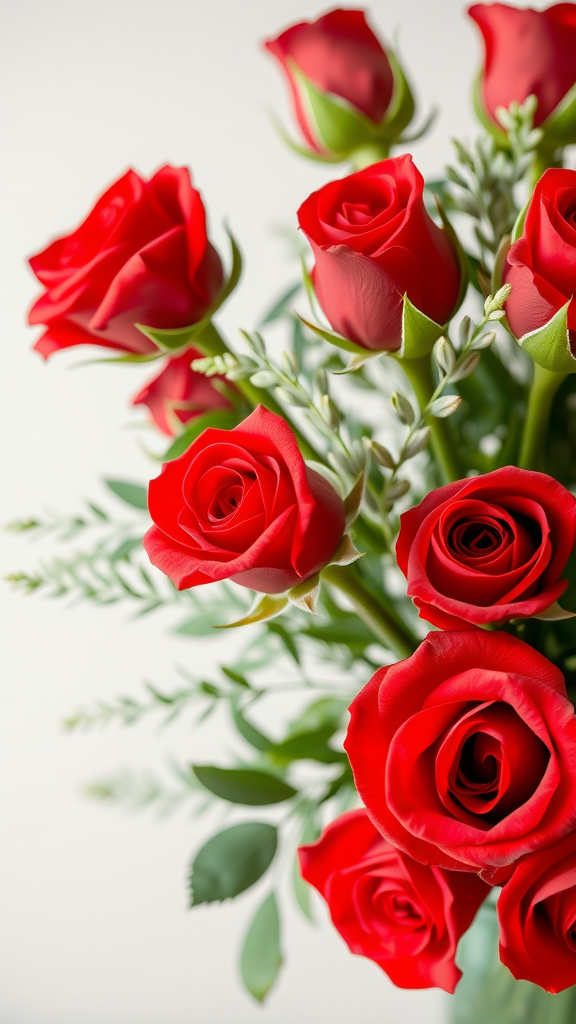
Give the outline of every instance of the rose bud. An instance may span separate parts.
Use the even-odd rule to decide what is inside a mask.
[[[260,406],[233,430],[207,428],[182,456],[164,465],[160,476],[149,483],[149,510],[154,523],[143,539],[151,563],[165,573],[179,590],[228,578],[241,585],[269,594],[284,592],[323,569],[335,553],[346,527],[343,501],[328,482],[305,464],[292,431],[282,418]]]
[[[144,405],[148,407],[152,419],[159,430],[172,437],[178,431],[178,423],[185,424],[200,415],[217,410],[231,408],[231,403],[214,385],[214,377],[208,378],[203,374],[192,370],[191,362],[202,357],[194,348],[188,348],[181,354],[166,360],[160,373],[145,385],[132,400],[132,405]]]
[[[408,154],[378,163],[324,186],[305,201],[298,211],[299,224],[310,242],[315,258],[312,280],[319,303],[333,328],[347,339],[367,349],[395,351],[401,348],[404,293],[417,309],[436,324],[444,325],[455,312],[459,299],[461,279],[458,256],[450,239],[434,222],[426,211],[423,198],[424,180]]]
[[[505,467],[483,475],[457,481],[434,490],[417,506],[402,514],[396,552],[398,564],[408,581],[407,593],[414,601],[422,618],[443,629],[458,629],[467,624],[482,625],[538,615],[555,603],[568,586],[568,580],[560,579],[576,542],[576,499],[567,489],[550,476],[513,467]]]
[[[199,192],[193,188],[188,169],[164,166],[147,182],[131,169],[103,194],[79,229],[57,240],[29,261],[32,269],[46,290],[29,311],[29,324],[45,324],[47,329],[34,347],[45,358],[57,350],[85,343],[130,353],[145,354],[158,349],[134,324],[166,329],[188,326],[200,321],[221,291],[223,280],[221,260],[207,237],[205,211]]]
[[[553,846],[533,853],[520,861],[511,878],[503,888],[497,907],[500,926],[500,958],[516,979],[525,979],[555,994],[576,984],[576,831],[572,833]]]
[[[386,839],[422,863],[483,874],[487,881],[501,880],[505,869],[529,852],[551,845],[576,827],[576,717],[559,670],[532,647],[506,633],[468,630],[430,633],[410,658],[378,670],[352,703],[346,744],[357,790],[373,822]]]
[[[329,824],[317,842],[298,849],[302,877],[318,890],[327,902],[333,924],[352,952],[375,961],[397,986],[410,989],[436,987],[452,993],[461,975],[454,961],[458,939],[467,930],[490,888],[475,875],[424,866],[387,842],[373,826],[365,809],[345,813]]]
[[[547,169],[536,185],[525,217],[522,235],[512,245],[508,253],[502,280],[511,286],[511,293],[505,304],[508,325],[513,334],[536,361],[547,369],[568,372],[576,372],[576,301],[573,297],[576,279],[576,171],[558,168]],[[556,314],[563,317],[557,332],[552,324],[540,337],[525,337],[547,326]]]
[[[478,100],[479,114],[489,130],[500,130],[497,114],[498,107],[508,109],[513,101],[521,104],[533,94],[538,102],[534,119],[535,126],[541,127],[552,144],[565,145],[576,141],[576,109],[565,109],[576,82],[576,3],[558,3],[542,11],[496,3],[472,5],[467,12],[480,28],[485,46],[485,63],[481,76]]]
[[[267,41],[266,49],[278,59],[287,78],[297,121],[306,142],[314,153],[337,159],[344,159],[359,149],[379,145],[386,147],[398,137],[411,120],[414,112],[414,102],[404,75],[392,53],[387,53],[366,22],[365,13],[360,10],[334,9],[313,22],[304,22],[291,26],[276,39]]]

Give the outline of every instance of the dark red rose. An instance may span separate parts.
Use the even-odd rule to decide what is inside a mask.
[[[208,427],[182,456],[164,465],[160,476],[149,483],[149,510],[154,523],[145,536],[144,545],[151,562],[168,576],[179,590],[228,578],[246,587],[271,594],[283,592],[315,574],[328,563],[338,547],[345,528],[344,502],[325,479],[305,465],[292,430],[282,418],[261,407],[231,431]]]
[[[397,986],[410,989],[438,987],[452,993],[462,973],[454,963],[458,939],[468,928],[489,890],[488,886],[475,875],[422,865],[384,840],[372,824],[365,809],[345,813],[327,826],[318,842],[298,850],[302,877],[322,894],[328,905],[332,921],[352,952],[375,961]]]
[[[546,170],[536,185],[526,216],[523,235],[510,247],[502,280],[513,287],[505,306],[508,323],[516,339],[543,326],[564,306],[570,301],[567,317],[573,354],[576,354],[576,301],[573,297],[576,289],[576,170],[552,168]]]
[[[555,994],[576,984],[576,831],[572,833],[552,847],[537,851],[524,858],[517,866],[510,881],[505,885],[498,901],[498,915],[500,923],[500,958],[516,979],[525,979]]]
[[[204,374],[194,371],[191,366],[193,360],[201,358],[201,354],[193,348],[187,348],[184,353],[166,360],[159,374],[142,388],[132,401],[133,405],[146,405],[155,424],[163,433],[172,436],[177,432],[176,427],[178,421],[184,424],[202,414],[212,411],[231,408],[231,403],[214,386],[214,378],[207,378]]]
[[[547,475],[510,466],[490,473],[454,482],[434,490],[418,505],[403,514],[396,550],[398,565],[408,580],[408,591],[424,619],[443,629],[462,628],[465,623],[480,625],[536,615],[551,606],[567,588],[569,582],[560,578],[576,542],[576,499],[566,488]]]
[[[531,95],[536,95],[538,102],[534,123],[539,126],[547,119],[576,82],[576,3],[560,3],[542,11],[496,3],[472,5],[468,12],[482,32],[486,53],[481,85],[481,95],[483,106],[492,120],[497,123],[496,111],[498,107],[508,108],[513,101],[521,104]]]
[[[576,715],[566,693],[562,673],[532,647],[505,633],[467,630],[430,633],[412,657],[378,671],[351,704],[351,719],[345,744],[359,794],[374,824],[388,840],[422,863],[467,871],[482,871],[488,880],[527,853],[552,844],[576,826]]]
[[[266,48],[279,60],[288,80],[298,123],[307,142],[316,152],[322,152],[324,148],[318,134],[316,123],[294,71],[296,69],[323,93],[335,95],[346,101],[377,125],[381,123],[389,107],[394,87],[394,79],[390,62],[381,44],[367,24],[364,12],[360,10],[334,9],[313,22],[302,22],[288,28],[277,39],[266,41]]]
[[[403,294],[407,294],[413,305],[436,323],[444,325],[455,312],[460,286],[460,273],[457,255],[450,240],[428,215],[423,200],[424,180],[408,155],[382,161],[323,187],[308,198],[298,210],[299,224],[311,244],[316,261],[312,277],[318,300],[333,328],[345,337],[368,349],[377,350],[398,350],[401,345]]]
[[[147,182],[131,169],[107,190],[77,230],[56,241],[29,261],[33,271],[46,290],[30,310],[29,324],[45,324],[47,329],[34,347],[44,358],[57,350],[81,344],[91,344],[142,355],[156,348],[133,324],[167,329],[187,326],[200,321],[221,290],[223,277],[220,259],[207,237],[205,210],[199,193],[192,186],[188,169],[165,166]]]

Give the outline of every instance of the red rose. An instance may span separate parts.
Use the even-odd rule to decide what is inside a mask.
[[[489,881],[497,875],[495,869],[510,865],[528,852],[552,844],[576,826],[576,720],[560,671],[530,646],[505,633],[467,630],[429,634],[412,657],[378,671],[351,704],[351,719],[345,744],[359,794],[374,824],[388,840],[422,863],[469,871],[483,870]]]
[[[51,244],[47,249],[30,259],[31,268],[47,290],[32,307],[28,323],[48,326],[34,348],[45,357],[57,350],[81,344],[91,344],[134,353],[155,352],[155,345],[136,328],[134,323],[165,329],[187,326],[200,321],[222,288],[222,266],[218,255],[207,238],[205,210],[199,193],[192,186],[188,169],[165,166],[147,182],[131,169],[106,191],[77,230]]]
[[[498,902],[498,915],[500,923],[500,958],[516,979],[525,979],[555,994],[576,983],[576,832],[572,832],[553,847],[535,852],[522,860],[516,868],[511,879],[504,887]]]
[[[481,87],[482,102],[490,118],[497,124],[496,110],[499,106],[508,109],[513,100],[521,104],[532,94],[539,99],[534,122],[538,126],[547,119],[576,82],[576,3],[559,3],[545,10],[521,9],[503,4],[476,4],[467,11],[482,31],[486,52]]]
[[[246,587],[271,594],[283,592],[315,574],[328,563],[338,547],[345,528],[344,502],[325,479],[305,465],[292,430],[282,418],[261,407],[231,431],[207,428],[182,456],[164,465],[160,476],[149,483],[149,510],[154,523],[145,536],[144,546],[152,563],[169,576],[179,590],[228,578]]]
[[[526,216],[523,235],[510,247],[502,280],[513,287],[505,306],[508,323],[513,334],[518,338],[545,325],[559,309],[570,301],[567,317],[573,351],[576,355],[576,301],[573,297],[576,287],[576,170],[551,168],[546,170],[536,185]]]
[[[213,379],[193,370],[191,365],[192,360],[202,357],[194,348],[187,348],[184,353],[166,360],[160,373],[140,390],[132,401],[133,405],[146,405],[156,426],[167,435],[174,436],[177,421],[183,424],[206,412],[231,408],[231,403],[214,387]]]
[[[390,62],[378,39],[367,25],[364,11],[335,9],[311,23],[303,22],[290,27],[276,39],[267,41],[265,46],[280,62],[287,77],[291,92],[296,116],[305,139],[313,150],[322,153],[325,149],[317,135],[317,125],[294,71],[298,71],[322,92],[337,96],[346,101],[377,125],[381,123],[389,107],[394,87],[394,77]]]
[[[443,629],[462,628],[465,622],[477,625],[536,615],[551,606],[566,589],[569,581],[560,579],[576,540],[576,498],[565,488],[548,475],[505,466],[491,473],[455,482],[434,490],[419,505],[403,513],[396,551],[398,564],[408,581],[408,595],[413,598],[422,618]]]
[[[377,350],[398,350],[401,345],[403,297],[405,292],[414,306],[435,322],[444,325],[455,311],[460,289],[460,273],[457,255],[447,237],[428,215],[423,200],[424,180],[408,155],[382,161],[323,187],[308,198],[298,210],[299,224],[311,244],[316,261],[312,276],[318,300],[333,328],[345,337],[368,349]]]
[[[437,986],[452,993],[461,975],[454,961],[458,940],[471,923],[490,888],[476,876],[422,865],[383,839],[363,809],[346,813],[328,825],[318,842],[298,850],[302,877],[322,894],[328,905],[332,921],[352,952],[375,961],[398,987],[412,989]]]

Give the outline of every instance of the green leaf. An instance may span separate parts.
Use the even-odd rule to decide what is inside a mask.
[[[387,49],[386,53],[393,72],[394,88],[391,102],[380,128],[390,142],[394,142],[411,121],[415,111],[415,104],[411,90],[401,65],[392,49]],[[424,127],[425,131],[430,121]]]
[[[300,321],[314,333],[328,342],[340,348],[364,357],[377,354],[339,335],[316,326],[305,319],[298,314]]]
[[[299,280],[295,285],[291,285],[273,305],[264,316],[259,323],[259,329],[268,324],[284,317],[292,300],[302,288],[302,284]]]
[[[314,701],[289,725],[288,736],[296,736],[306,732],[327,728],[331,728],[332,734],[342,727],[349,700],[345,698],[324,697]]]
[[[468,260],[459,238],[446,214],[438,196],[435,196],[435,202],[442,224],[442,230],[450,242],[457,256],[460,273],[460,286],[455,308],[453,314],[459,309],[465,297],[470,279],[469,272]]]
[[[196,855],[191,865],[190,880],[190,906],[233,898],[250,887],[262,877],[274,859],[277,848],[277,829],[268,823],[241,823],[226,829],[211,838]]]
[[[240,971],[242,980],[246,988],[258,1001],[262,1002],[274,984],[282,962],[282,956],[280,946],[280,918],[275,894],[271,892],[257,910],[250,924],[243,943],[240,960]]]
[[[281,139],[293,152],[314,162],[333,164],[342,162],[345,158],[343,155],[332,155],[319,153],[294,141],[285,130],[278,118],[272,113],[271,118],[274,128]]]
[[[545,143],[551,144],[555,146],[561,146],[573,144],[576,140],[576,82],[549,116],[540,126],[544,133]]]
[[[327,764],[346,762],[346,754],[342,751],[338,751],[329,747],[328,743],[335,731],[331,724],[317,729],[306,731],[289,737],[282,742],[271,746],[269,752],[273,759],[279,763],[287,763],[298,760],[313,760]]]
[[[359,515],[364,496],[366,480],[365,473],[361,473],[355,483],[352,489],[344,500],[345,518],[346,531],[349,529]]]
[[[130,506],[147,511],[148,507],[147,498],[147,487],[130,482],[119,480],[109,479],[105,479],[104,482],[109,489],[119,498]]]
[[[185,620],[172,630],[174,634],[192,637],[213,636],[214,624],[214,610],[204,612],[199,612]]]
[[[309,921],[314,922],[311,901],[311,889],[308,883],[305,882],[300,873],[299,861],[297,853],[295,853],[292,868],[292,883],[294,895],[297,903],[304,915]]]
[[[199,782],[207,789],[215,795],[230,802],[253,806],[261,806],[274,804],[288,800],[295,796],[297,791],[291,786],[278,777],[257,769],[226,769],[204,765],[193,765],[192,769]]]
[[[571,299],[554,316],[549,322],[542,327],[525,335],[518,340],[519,345],[530,355],[533,360],[545,369],[552,372],[561,374],[576,373],[576,358],[572,355],[567,323],[567,315]]]
[[[435,343],[442,334],[444,328],[437,324],[416,308],[405,293],[403,300],[402,329],[402,339],[401,346],[398,352],[391,353],[396,359],[414,359],[428,354],[432,349]]]
[[[182,455],[205,429],[210,427],[229,430],[236,426],[240,420],[240,415],[234,410],[221,409],[212,411],[196,417],[189,422],[185,430],[175,438],[163,457],[163,462],[168,462]]]
[[[280,614],[289,604],[288,598],[282,595],[278,596],[264,595],[258,599],[249,613],[241,619],[229,624],[215,626],[216,629],[228,629],[256,623],[266,621]]]
[[[236,699],[231,702],[231,711],[234,723],[241,736],[251,745],[256,749],[262,752],[268,751],[273,744],[271,740],[251,723],[247,720],[239,706],[238,700]]]

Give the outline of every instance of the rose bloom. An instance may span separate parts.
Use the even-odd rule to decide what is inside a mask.
[[[313,22],[304,22],[291,26],[276,39],[267,41],[265,46],[279,61],[287,77],[298,122],[307,144],[318,153],[323,149],[315,135],[315,127],[293,71],[295,66],[319,91],[341,97],[377,125],[381,123],[389,107],[394,87],[393,72],[387,55],[379,41],[367,24],[364,12],[360,10],[334,9]]]
[[[201,358],[201,354],[193,348],[188,348],[182,354],[169,358],[165,361],[159,374],[145,385],[132,401],[132,405],[145,405],[148,409],[154,424],[164,433],[172,437],[176,432],[177,424],[185,424],[200,415],[213,411],[231,408],[231,404],[225,396],[218,391],[213,382],[214,378],[208,378],[203,374],[193,370],[191,364],[193,360]]]
[[[462,973],[454,963],[458,940],[471,923],[490,888],[475,875],[424,866],[390,844],[375,829],[365,809],[345,813],[329,824],[317,842],[298,849],[302,877],[322,894],[328,905],[333,924],[352,952],[375,961],[397,986],[409,989],[438,987],[452,993]]]
[[[335,553],[345,530],[344,504],[334,488],[321,476],[305,465],[292,430],[282,418],[259,406],[247,419],[231,430],[207,428],[182,456],[164,465],[160,476],[149,483],[149,511],[155,524],[145,533],[144,546],[152,563],[168,576],[179,590],[228,578],[241,585],[270,594],[280,593],[302,582],[325,566]]]
[[[532,647],[505,633],[466,630],[429,634],[412,657],[378,671],[353,701],[345,745],[357,788],[371,818],[384,837],[420,862],[447,868],[482,872],[486,880],[502,879],[505,869],[525,854],[552,844],[576,826],[576,719],[560,671]]]
[[[502,280],[513,287],[505,306],[508,325],[517,339],[545,325],[569,301],[567,320],[573,352],[576,353],[576,301],[573,297],[576,286],[576,171],[558,168],[547,169],[536,185],[525,219],[523,234],[510,248]]]
[[[305,201],[298,211],[299,224],[311,244],[315,258],[312,279],[318,300],[333,328],[345,337],[370,350],[398,350],[401,345],[403,298],[405,292],[414,306],[436,323],[444,325],[455,312],[460,290],[460,273],[457,255],[450,240],[428,215],[423,200],[424,180],[408,155],[385,160],[324,186]]]
[[[522,860],[516,868],[511,879],[504,887],[498,902],[498,914],[500,925],[500,958],[516,979],[525,979],[555,994],[576,984],[576,831],[572,833],[552,847],[535,852]]]
[[[482,32],[486,53],[485,65],[482,73],[481,92],[483,104],[491,119],[497,123],[496,111],[498,107],[508,108],[513,101],[521,104],[532,94],[539,99],[534,121],[536,127],[544,122],[576,83],[576,3],[558,3],[542,11],[496,3],[472,5],[468,12]]]
[[[57,240],[29,261],[33,271],[46,290],[29,312],[29,324],[45,324],[47,328],[34,347],[44,358],[58,350],[85,343],[142,355],[157,350],[155,346],[134,324],[166,329],[188,326],[201,320],[222,288],[223,276],[219,256],[207,237],[205,211],[199,192],[193,188],[188,169],[164,166],[148,182],[131,169],[103,194],[78,230]]]
[[[422,618],[443,629],[461,628],[466,623],[480,625],[536,615],[551,606],[568,587],[568,581],[560,579],[576,540],[576,498],[565,488],[548,475],[506,466],[493,472],[448,484],[433,491],[418,505],[403,514],[396,550],[398,564],[408,581],[408,595],[412,597]]]

